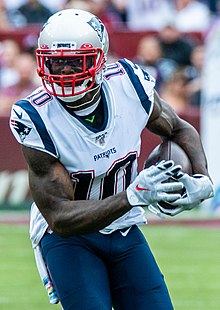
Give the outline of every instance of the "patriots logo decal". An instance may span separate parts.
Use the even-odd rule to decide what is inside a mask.
[[[30,132],[32,128],[29,127],[18,121],[12,119],[11,122],[12,127],[16,130],[20,137],[22,143],[24,141],[26,137]]]
[[[87,23],[97,32],[100,42],[102,43],[103,41],[104,26],[102,22],[98,18],[94,17]]]

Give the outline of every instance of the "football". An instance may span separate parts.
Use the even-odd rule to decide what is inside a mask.
[[[176,166],[177,165],[181,165],[182,167],[182,171],[188,173],[186,174],[192,175],[192,168],[190,160],[185,152],[179,145],[172,141],[168,140],[168,141],[162,143],[156,146],[150,154],[145,162],[144,167],[145,168],[147,168],[154,164],[155,164],[163,160],[173,160]],[[176,207],[174,207],[168,203],[164,202],[159,202],[160,205],[165,208],[170,209],[172,209]],[[184,189],[182,190],[181,190],[180,194],[183,194]],[[173,183],[173,179],[168,179],[168,181],[172,181]]]

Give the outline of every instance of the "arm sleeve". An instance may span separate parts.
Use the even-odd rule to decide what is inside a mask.
[[[151,113],[153,109],[154,101],[154,96],[155,80],[149,73],[145,71],[139,66],[126,59],[122,59],[118,61],[123,67],[127,74],[130,81],[131,82],[142,105],[147,114],[150,116]]]
[[[57,151],[53,142],[52,138],[49,133],[41,117],[35,108],[26,100],[22,100],[13,105],[11,112],[10,121],[10,128],[14,136],[19,143],[28,147],[36,148],[37,149],[48,153],[55,157],[58,157]]]

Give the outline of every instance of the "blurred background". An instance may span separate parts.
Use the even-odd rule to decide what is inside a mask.
[[[32,200],[29,190],[27,167],[18,144],[9,130],[9,117],[12,104],[23,98],[41,84],[36,72],[35,50],[37,46],[38,34],[43,24],[50,15],[62,9],[75,8],[91,11],[103,21],[109,33],[110,41],[108,64],[124,57],[137,63],[156,78],[156,88],[162,98],[168,102],[182,118],[191,123],[200,133],[208,159],[209,170],[215,186],[215,197],[194,210],[179,215],[173,218],[162,220],[148,213],[149,225],[142,227],[165,275],[176,310],[220,310],[220,269],[218,268],[220,256],[219,242],[220,212],[220,80],[220,0],[46,0],[0,0],[0,247],[0,310],[49,309],[60,309],[60,307],[49,305],[46,294],[38,276],[28,235],[29,210]],[[160,141],[158,137],[144,130],[142,134],[143,143],[139,160],[139,170],[143,167],[144,160],[152,150]]]
[[[59,10],[69,8],[76,8],[88,10],[100,17],[108,29],[110,40],[109,63],[125,57],[137,63],[154,76],[157,80],[156,88],[159,93],[176,111],[179,115],[191,123],[200,132],[207,154],[210,172],[216,187],[216,196],[198,209],[208,216],[217,216],[220,212],[220,168],[218,159],[220,154],[220,143],[218,138],[220,113],[218,113],[220,92],[218,83],[220,61],[219,56],[220,44],[219,29],[220,1],[216,0],[91,0],[51,0],[47,1],[39,0],[0,0],[0,210],[28,209],[31,202],[27,178],[27,168],[18,145],[10,133],[8,124],[11,106],[16,101],[23,98],[39,85],[40,81],[36,73],[35,50],[37,46],[37,38],[42,25],[49,16]],[[143,135],[143,144],[139,164],[141,170],[144,160],[159,141],[157,137],[144,130]]]

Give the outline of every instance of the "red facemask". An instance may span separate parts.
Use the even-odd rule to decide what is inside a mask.
[[[56,49],[54,50],[42,48],[38,48],[36,52],[37,62],[38,65],[37,72],[41,79],[44,87],[50,94],[60,97],[66,97],[75,96],[86,92],[94,87],[96,75],[102,70],[106,61],[105,58],[104,53],[101,48],[86,47],[74,50],[66,49]]]

